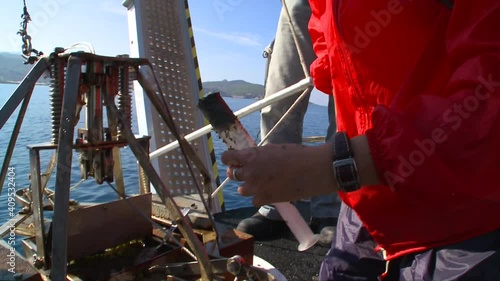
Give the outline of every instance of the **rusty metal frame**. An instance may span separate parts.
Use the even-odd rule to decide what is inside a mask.
[[[68,231],[67,226],[70,201],[70,194],[72,155],[73,150],[80,146],[74,144],[74,125],[78,118],[75,114],[79,96],[79,89],[83,64],[95,60],[109,61],[134,67],[138,74],[138,66],[152,67],[146,59],[112,58],[104,57],[86,53],[58,54],[54,59],[67,59],[66,76],[61,120],[57,144],[29,145],[30,155],[31,188],[33,201],[31,210],[35,224],[35,234],[33,247],[36,244],[36,256],[32,258],[31,262],[37,262],[39,271],[47,275],[49,271],[51,280],[65,280],[67,275],[67,258],[68,245],[67,239]],[[149,160],[149,144],[148,139],[135,137],[112,99],[113,94],[102,91],[103,101],[111,118],[121,124],[123,139],[113,142],[126,144],[130,146],[139,163],[140,179],[139,193],[143,194],[149,192],[149,181],[153,185],[171,214],[181,233],[196,256],[201,269],[201,276],[203,280],[211,280],[213,270],[206,250],[196,234],[188,218],[183,215],[178,205]],[[50,65],[49,58],[42,58],[8,101],[9,108],[2,108],[0,115],[5,121],[11,115],[14,109],[24,98],[22,114],[17,121],[20,127],[30,96],[36,82],[41,75]],[[51,237],[48,237],[44,223],[44,193],[48,177],[41,177],[40,151],[44,149],[57,149],[47,170],[52,172],[56,161],[56,174],[54,196],[54,214],[52,220]],[[153,101],[153,105],[163,118],[168,118],[168,109],[152,91],[146,91],[146,95]],[[18,219],[17,225],[32,214],[28,213]],[[190,159],[195,162],[200,163],[198,159]],[[169,117],[165,122],[173,122]],[[84,149],[91,149],[88,147],[79,147]]]
[[[202,269],[202,280],[210,280],[209,276],[212,276],[212,271],[207,254],[200,240],[196,236],[193,230],[191,223],[187,218],[183,216],[182,212],[179,208],[165,185],[149,160],[149,156],[147,153],[135,138],[130,128],[123,126],[124,127],[122,132],[136,158],[144,171],[155,188],[162,201],[166,206],[170,213],[175,216],[175,221],[177,224],[182,235],[186,238],[187,242],[197,257]],[[125,122],[120,115],[116,106],[109,96],[105,95],[104,97],[105,103],[112,116],[117,119],[120,123],[125,124]]]
[[[67,270],[67,219],[69,208],[72,154],[73,146],[74,122],[81,71],[82,62],[81,58],[74,56],[69,56],[68,61],[66,80],[64,92],[62,117],[60,127],[57,153],[58,157],[56,172],[54,215],[52,221],[52,248],[51,252],[52,256],[51,265],[51,279],[56,281],[61,280],[66,280]]]

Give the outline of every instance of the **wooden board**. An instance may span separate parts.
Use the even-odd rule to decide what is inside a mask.
[[[152,235],[152,226],[151,221],[145,218],[151,218],[151,194],[144,194],[125,199],[83,208],[68,212],[68,260],[84,257],[129,241]]]

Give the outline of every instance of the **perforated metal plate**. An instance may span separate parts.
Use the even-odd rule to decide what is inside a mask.
[[[148,58],[153,65],[166,101],[167,101],[175,122],[184,136],[206,125],[203,117],[196,105],[203,93],[194,44],[194,40],[187,1],[181,0],[149,0],[145,1],[133,0],[123,2],[128,9],[129,31],[131,43],[131,57],[137,57]],[[196,189],[196,181],[202,185],[199,170],[195,168],[196,180],[193,179],[179,148],[152,161],[162,179],[173,195],[181,195],[197,193]],[[145,97],[141,87],[137,83],[134,87],[138,122],[140,134],[151,136],[151,150],[153,151],[175,140],[170,131],[151,104]],[[212,171],[212,189],[216,188],[218,177],[210,134],[197,140],[192,143],[208,170]],[[219,212],[222,201],[222,195],[215,199],[214,212]]]

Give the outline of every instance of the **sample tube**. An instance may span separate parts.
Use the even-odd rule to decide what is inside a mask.
[[[229,149],[242,149],[256,146],[255,142],[229,107],[225,102],[218,92],[207,95],[199,101],[198,106],[214,129],[219,136]],[[318,241],[319,237],[313,233],[295,206],[288,202],[279,202],[273,204],[295,237],[300,243],[298,249],[300,251],[306,250],[312,246]]]

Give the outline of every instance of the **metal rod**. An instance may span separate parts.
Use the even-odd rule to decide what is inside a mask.
[[[113,117],[120,121],[123,126],[123,135],[132,151],[153,185],[160,198],[174,218],[182,235],[186,238],[187,242],[197,257],[202,269],[202,280],[212,280],[208,277],[212,275],[212,270],[210,266],[208,255],[201,242],[196,236],[193,230],[190,222],[182,213],[169,191],[152,165],[146,152],[135,138],[131,129],[125,126],[126,122],[119,114],[118,109],[109,96],[105,95],[104,98],[107,110],[109,110]]]
[[[216,195],[230,180],[230,179],[228,176],[212,193],[212,197],[215,196],[216,196]]]
[[[118,192],[119,198],[125,195],[125,186],[123,176],[120,148],[116,146],[112,148],[113,168],[113,174],[116,188]],[[106,87],[104,87],[103,92],[104,95],[108,95],[115,96],[119,95],[118,85],[116,83],[119,79],[119,68],[114,68],[109,75],[112,76],[106,79]],[[112,140],[119,140],[118,123],[106,110],[106,117],[107,119],[109,132],[111,135]],[[122,108],[118,110],[120,110],[125,117],[126,121],[131,123],[129,112],[128,112]],[[119,101],[122,106],[126,108],[127,107],[123,101],[119,97]],[[128,78],[128,71],[125,76]],[[122,95],[125,95],[122,88]],[[128,67],[124,67],[127,71],[128,69]],[[128,122],[127,126],[131,127]],[[127,81],[127,87],[128,85],[128,80]]]
[[[0,110],[0,131],[6,122],[21,102],[25,97],[28,92],[33,88],[40,77],[44,72],[50,65],[48,59],[44,57],[45,58],[40,59],[25,77],[19,85],[11,96],[2,107]]]
[[[64,89],[63,107],[57,153],[58,159],[56,173],[55,194],[55,198],[52,233],[52,255],[51,280],[56,281],[65,281],[67,273],[67,217],[69,209],[70,190],[72,155],[72,149],[74,130],[74,122],[79,86],[82,62],[80,58],[71,55],[68,60],[66,83]]]
[[[21,102],[29,91],[34,87],[36,82],[49,66],[50,66],[48,58],[42,58],[37,62],[19,85],[14,92],[10,97],[5,103],[0,110],[0,131],[17,107]]]
[[[31,147],[30,150],[30,164],[31,184],[32,200],[33,220],[35,227],[35,240],[37,248],[37,255],[36,259],[40,259],[43,261],[43,265],[44,269],[47,269],[49,256],[46,249],[45,230],[43,211],[43,193],[41,181],[40,157],[38,149]]]
[[[163,120],[168,126],[175,137],[184,144],[180,146],[182,154],[185,155],[186,164],[189,169],[192,176],[195,177],[190,160],[195,164],[203,178],[203,184],[209,197],[208,200],[211,200],[210,194],[211,186],[211,180],[210,173],[198,156],[190,144],[185,140],[182,137],[178,132],[178,130],[169,111],[168,105],[165,99],[159,99],[164,96],[159,87],[159,83],[153,71],[153,67],[150,63],[147,68],[142,68],[138,73],[138,81],[144,89],[151,103],[157,111]],[[217,238],[217,246],[219,246],[219,239],[221,238],[216,227],[215,221],[204,196],[203,192],[199,186],[197,181],[195,181],[196,187],[202,203],[206,211],[209,219],[212,225]],[[153,89],[158,88],[158,95]]]
[[[31,217],[31,216],[30,212],[26,214],[18,214],[14,217],[9,220],[8,223],[4,223],[4,224],[0,226],[0,237],[2,237],[2,238],[8,234],[14,229],[16,228],[22,223],[29,217]],[[6,242],[2,239],[0,239],[0,241]],[[9,248],[11,247],[9,244]]]
[[[115,180],[116,189],[118,190],[120,196],[125,194],[125,187],[122,168],[121,155],[119,147],[113,147],[112,149],[113,161],[114,165],[113,166],[113,172]]]
[[[142,165],[138,165],[139,182],[139,186],[140,190],[139,189],[139,194],[143,194],[150,193],[151,191],[150,183],[148,178],[144,170],[141,166]],[[142,146],[148,156],[150,146],[149,143],[149,138],[144,138],[141,140],[139,140],[139,144]]]
[[[34,84],[33,84],[26,94],[24,98],[12,133],[2,166],[0,173],[0,194],[1,194],[4,183],[7,173],[10,162],[21,127],[29,102],[33,92]]]
[[[289,115],[296,108],[297,108],[300,103],[307,95],[310,91],[312,89],[306,88],[302,93],[281,117],[272,128],[265,136],[262,136],[260,143],[256,146],[261,146],[279,127]]]
[[[272,95],[254,103],[246,107],[235,112],[235,114],[238,118],[242,118],[252,113],[278,101],[285,98],[304,90],[313,85],[310,76],[301,80],[295,84],[283,89]],[[154,159],[179,147],[178,141],[174,141],[169,144],[158,149],[151,153],[149,158]],[[192,141],[207,134],[211,132],[213,126],[207,125],[185,136],[186,141]]]
[[[46,192],[46,187],[56,165],[57,155],[57,151],[53,151],[55,152],[53,153],[45,171],[43,175],[45,176],[41,178],[41,186],[43,191]]]

